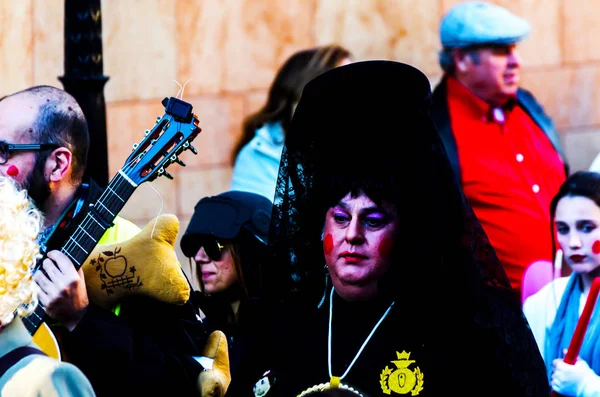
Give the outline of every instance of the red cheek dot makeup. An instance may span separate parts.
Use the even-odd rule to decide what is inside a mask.
[[[325,254],[329,254],[332,252],[333,248],[333,239],[331,234],[329,234],[325,236],[323,242],[323,246]]]
[[[7,175],[11,177],[14,177],[18,175],[19,173],[19,169],[14,165],[10,165],[7,170]],[[600,245],[600,242],[599,243]]]
[[[595,254],[599,254],[600,252],[600,240],[599,242],[598,240],[594,242],[592,246],[592,252]]]

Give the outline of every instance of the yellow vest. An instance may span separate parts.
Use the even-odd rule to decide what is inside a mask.
[[[107,230],[98,242],[98,244],[113,244],[122,242],[127,240],[133,237],[142,230],[139,227],[130,221],[120,217],[121,216],[116,216],[113,222],[115,224]]]

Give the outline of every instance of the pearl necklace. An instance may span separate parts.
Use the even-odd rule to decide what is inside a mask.
[[[341,380],[347,375],[354,364],[377,329],[391,310],[396,301],[393,301],[371,331],[346,370],[340,377],[333,376],[331,366],[332,324],[333,304],[334,288],[332,287],[330,298],[329,318],[328,335],[328,368],[330,380],[329,382],[316,385],[309,388],[300,393],[297,397],[303,397],[313,392],[337,388],[348,390],[360,396],[362,396],[358,391],[347,385],[341,383]]]

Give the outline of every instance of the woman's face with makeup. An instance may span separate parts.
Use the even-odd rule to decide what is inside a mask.
[[[398,213],[395,207],[389,203],[383,202],[380,207],[361,191],[360,196],[354,197],[348,194],[326,212],[326,216],[323,237],[323,245],[325,258],[334,287],[340,296],[347,300],[362,300],[369,299],[377,295],[377,282],[385,273],[391,264],[393,240],[399,226]]]
[[[566,196],[559,200],[556,209],[555,220],[555,225],[557,240],[563,252],[565,260],[575,273],[600,273],[600,209],[595,202],[586,197],[580,196]]]

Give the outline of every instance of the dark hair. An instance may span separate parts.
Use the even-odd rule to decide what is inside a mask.
[[[254,137],[256,129],[268,122],[281,122],[284,132],[288,130],[294,107],[299,100],[305,85],[313,78],[322,73],[339,65],[342,60],[352,56],[348,50],[338,45],[327,45],[299,51],[290,56],[281,67],[274,78],[268,93],[267,101],[259,111],[245,118],[242,128],[242,134],[235,145],[231,157],[232,164],[234,164],[238,154],[245,145]]]
[[[55,87],[43,85],[32,87],[18,92],[9,96],[14,96],[24,94],[36,97],[41,101],[36,119],[31,127],[38,143],[53,143],[69,149],[73,156],[71,167],[71,175],[74,181],[81,182],[87,163],[87,157],[90,144],[90,140],[87,122],[82,110],[77,102],[68,92]],[[48,152],[38,152],[36,156],[36,161],[42,161]]]
[[[443,72],[450,75],[454,75],[456,70],[456,64],[454,60],[454,52],[455,48],[443,48],[439,53],[439,63],[441,68]],[[470,56],[473,61],[473,63],[477,65],[480,64],[481,60],[480,54],[478,50],[485,47],[470,47],[461,49],[466,55]]]
[[[232,243],[231,250],[233,262],[235,268],[238,276],[238,281],[246,298],[249,299],[260,299],[269,296],[269,291],[265,290],[265,281],[268,277],[268,263],[267,246],[255,238],[249,231],[242,229],[239,234]]]
[[[552,200],[550,204],[551,234],[553,260],[555,257],[557,249],[554,222],[558,202],[565,197],[584,197],[590,199],[600,208],[600,173],[589,171],[579,171],[574,173],[565,180]]]

